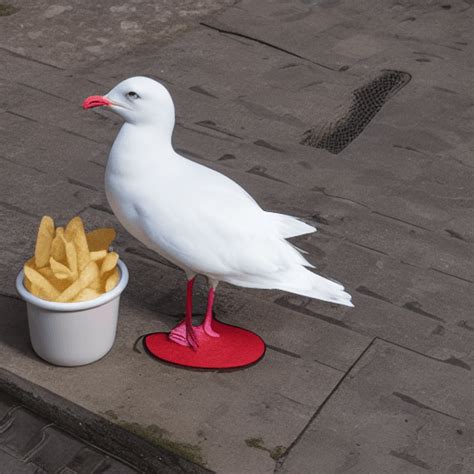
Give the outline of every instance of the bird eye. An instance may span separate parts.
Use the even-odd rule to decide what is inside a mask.
[[[140,96],[135,92],[131,91],[127,93],[127,96],[132,99],[138,99]]]

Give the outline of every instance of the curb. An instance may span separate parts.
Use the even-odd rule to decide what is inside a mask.
[[[0,368],[0,392],[4,393],[35,414],[48,420],[64,431],[88,443],[110,455],[129,464],[139,472],[148,473],[186,473],[197,474],[213,472],[203,467],[193,463],[151,443],[131,432],[53,393],[46,389],[24,379],[7,370]]]

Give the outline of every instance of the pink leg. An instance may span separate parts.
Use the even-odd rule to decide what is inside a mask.
[[[178,325],[170,332],[169,337],[170,340],[184,346],[191,346],[193,350],[197,350],[199,344],[198,344],[195,332],[192,323],[192,292],[195,278],[193,278],[189,280],[188,279],[187,288],[185,320]]]
[[[213,306],[215,294],[215,289],[211,287],[208,294],[208,300],[206,313],[204,321],[202,325],[204,331],[208,336],[213,337],[220,337],[220,335],[212,329],[213,310]]]

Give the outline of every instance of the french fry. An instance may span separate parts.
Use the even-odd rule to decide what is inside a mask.
[[[86,236],[90,252],[94,252],[102,250],[108,250],[112,242],[116,237],[116,231],[112,228],[99,228],[87,233]]]
[[[57,262],[52,256],[50,259],[50,267],[55,277],[60,280],[70,279],[74,276],[72,272],[67,266],[62,264],[63,263]]]
[[[119,255],[115,252],[109,252],[105,258],[104,259],[101,266],[100,272],[101,276],[110,271],[115,268],[116,265],[119,258]]]
[[[24,282],[23,283],[25,288],[31,293],[33,293],[32,290],[32,284],[30,280],[25,276],[24,278]]]
[[[71,281],[66,279],[64,280],[57,279],[52,270],[48,265],[48,267],[44,267],[40,269],[38,269],[38,272],[42,275],[60,292],[64,291],[71,283]]]
[[[101,260],[107,256],[107,250],[99,250],[97,251],[91,251],[90,254],[90,260],[93,261],[97,261]]]
[[[55,301],[60,302],[66,302],[70,301],[78,295],[80,291],[89,286],[99,275],[99,270],[98,265],[94,262],[90,262],[79,275],[79,278],[75,281],[59,295],[57,297]]]
[[[65,241],[64,234],[64,229],[65,228],[61,227],[56,228],[55,236],[52,241],[51,250],[51,256],[57,261],[61,263],[65,263],[66,261]]]
[[[35,261],[35,257],[33,257],[26,261],[24,265],[34,269],[37,270],[37,267]]]
[[[37,267],[40,268],[47,265],[49,261],[52,241],[54,236],[54,222],[52,218],[48,216],[43,216],[42,220],[41,220],[37,236],[36,244],[35,249],[35,262]]]
[[[76,248],[77,258],[78,270],[81,271],[85,268],[90,261],[89,249],[83,223],[81,218],[78,216],[70,220],[70,222],[66,225],[65,234],[66,239],[73,242]]]
[[[108,252],[110,245],[116,236],[115,230],[111,228],[100,228],[86,234],[82,219],[78,216],[70,220],[65,227],[54,228],[54,220],[50,217],[44,215],[40,224],[35,249],[35,255],[24,264],[24,285],[29,292],[45,300],[62,302],[79,301],[84,301],[95,298],[116,286],[120,278],[120,273],[116,266],[119,258],[118,254],[114,252]]]
[[[77,294],[77,296],[71,301],[76,302],[90,300],[100,296],[99,292],[91,288],[86,288],[82,290]]]
[[[117,267],[116,266],[113,270],[112,274],[106,279],[105,286],[105,291],[107,292],[113,289],[118,283],[120,279],[120,273]]]
[[[25,264],[24,269],[25,275],[32,284],[37,286],[41,292],[42,296],[41,297],[48,300],[53,301],[58,297],[59,297],[60,293],[43,275],[36,270],[26,265]]]
[[[77,254],[75,245],[71,242],[65,240],[65,244],[66,262],[67,260],[68,267],[72,274],[72,279],[76,279],[78,275],[78,271]]]

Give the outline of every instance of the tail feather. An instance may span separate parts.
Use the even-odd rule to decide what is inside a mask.
[[[321,276],[302,267],[298,267],[293,270],[288,272],[288,274],[283,275],[285,283],[278,285],[278,289],[301,295],[351,307],[355,306],[351,303],[351,295],[345,291],[342,285]]]
[[[276,225],[281,237],[286,239],[315,232],[316,228],[310,225],[295,217],[287,215],[277,213],[267,212],[269,216]]]
[[[236,285],[250,288],[273,289],[277,289],[304,296],[347,306],[352,307],[354,306],[351,301],[351,295],[345,291],[342,285],[316,274],[302,266],[294,266],[284,271],[265,275],[246,275],[242,279],[235,275],[224,280]]]

